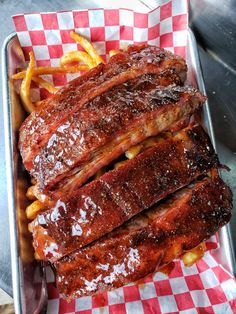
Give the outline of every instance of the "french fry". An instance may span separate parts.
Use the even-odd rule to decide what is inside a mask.
[[[125,156],[129,159],[132,159],[137,156],[140,152],[142,148],[142,145],[136,145],[130,148],[125,152]]]
[[[34,251],[30,240],[31,240],[28,233],[26,234],[22,234],[20,237],[19,245],[20,251],[21,261],[24,263],[28,263],[33,261],[34,259]]]
[[[121,161],[116,163],[115,162],[114,169],[117,169],[122,166],[128,161],[126,160]]]
[[[73,66],[69,66],[51,67],[39,67],[32,69],[32,72],[34,77],[42,75],[52,74],[59,73],[76,73],[82,71],[86,71],[90,68],[86,65],[75,65]],[[12,79],[16,80],[19,79],[24,79],[26,74],[26,70],[24,70],[22,71],[17,73],[12,76]]]
[[[25,75],[21,84],[20,90],[20,94],[23,104],[25,108],[28,113],[31,113],[35,108],[30,98],[30,89],[31,81],[33,76],[33,72],[32,70],[35,66],[36,64],[34,54],[32,51],[29,53],[30,59],[30,61],[27,69]]]
[[[32,179],[30,180],[32,185],[35,185],[37,183],[35,179],[34,178],[30,178]]]
[[[76,73],[82,71],[86,71],[89,69],[87,65],[72,65],[74,66],[69,66],[49,67],[39,67],[35,69],[34,74],[36,76],[46,74],[63,73]]]
[[[204,242],[203,242],[193,249],[186,253],[182,256],[182,259],[185,265],[185,266],[189,267],[191,266],[201,258],[204,254],[206,250],[206,246]]]
[[[96,63],[91,57],[88,53],[81,51],[71,51],[73,52],[69,52],[61,57],[60,62],[62,66],[66,64],[71,63],[77,61],[81,61],[85,63],[90,68],[92,68],[96,66],[97,65]]]
[[[83,47],[84,49],[91,57],[96,63],[97,65],[101,63],[104,63],[104,61],[97,52],[96,50],[91,43],[87,39],[82,36],[78,34],[73,31],[71,31],[70,34],[71,38],[73,39]]]
[[[27,191],[26,196],[29,200],[36,200],[36,198],[34,194],[34,185],[32,186],[30,186]]]
[[[115,55],[121,53],[122,51],[117,49],[113,49],[109,51],[109,56],[110,58]]]
[[[47,81],[43,79],[40,77],[35,76],[37,77],[32,77],[32,80],[37,83],[37,84],[41,86],[47,90],[51,93],[53,94],[57,92],[58,90],[58,88],[57,88]]]
[[[33,228],[31,223],[29,223],[28,226],[28,230],[31,234],[33,232]]]
[[[37,252],[34,252],[34,256],[36,260],[40,260],[40,257]]]
[[[18,79],[22,79],[20,90],[20,95],[24,106],[27,112],[30,113],[35,110],[36,106],[40,106],[40,102],[36,103],[33,103],[30,98],[30,86],[32,80],[53,94],[59,90],[57,88],[39,76],[42,75],[58,73],[74,73],[87,70],[94,67],[101,62],[104,63],[104,62],[95,49],[91,43],[87,39],[74,32],[69,33],[73,39],[77,42],[84,48],[86,52],[80,51],[73,51],[68,53],[61,58],[61,66],[57,67],[36,67],[36,63],[35,58],[33,52],[29,53],[30,57],[30,61],[27,69],[13,75],[12,79],[16,80]],[[71,66],[65,66],[70,63],[75,61],[81,61],[85,63]]]
[[[29,205],[26,209],[26,215],[29,220],[32,220],[36,218],[37,214],[43,210],[44,208],[44,207],[43,203],[38,200],[35,201]]]

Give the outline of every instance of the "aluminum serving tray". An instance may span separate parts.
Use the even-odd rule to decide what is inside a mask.
[[[28,223],[25,214],[25,208],[29,202],[25,195],[27,188],[30,184],[29,176],[23,167],[17,146],[18,132],[20,126],[26,115],[20,103],[19,97],[14,90],[10,77],[14,73],[16,68],[23,67],[25,63],[22,51],[15,33],[7,37],[4,43],[2,53],[3,71],[2,75],[4,108],[5,130],[6,158],[6,164],[8,191],[8,203],[10,226],[12,274],[15,309],[16,314],[25,313],[41,313],[45,312],[47,301],[47,291],[45,277],[45,271],[41,264],[34,260],[31,239],[27,226]],[[195,37],[190,29],[188,35],[188,47],[187,51],[188,75],[187,83],[199,88],[202,93],[206,95],[200,64]],[[232,244],[229,226],[227,225],[219,231],[220,248],[214,251],[214,254],[217,259],[226,269],[232,273],[236,273]],[[202,123],[208,131],[211,137],[214,147],[215,143],[208,103],[203,108]]]

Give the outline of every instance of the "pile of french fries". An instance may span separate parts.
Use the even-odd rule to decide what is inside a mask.
[[[20,96],[24,107],[27,112],[30,113],[38,106],[40,106],[40,102],[34,103],[31,101],[30,92],[31,83],[32,81],[44,88],[52,94],[56,93],[59,89],[41,77],[41,75],[60,73],[75,73],[88,70],[95,67],[99,64],[104,62],[104,61],[93,46],[92,43],[82,36],[72,31],[70,34],[71,38],[75,40],[85,51],[72,51],[65,54],[60,58],[60,67],[37,67],[35,57],[33,52],[29,53],[30,60],[27,69],[17,73],[12,76],[12,79],[17,80],[22,79],[20,90]],[[37,215],[45,210],[44,204],[39,200],[35,196],[34,190],[36,181],[32,180],[33,185],[28,188],[26,196],[29,200],[33,201],[26,209],[26,215],[29,220],[35,219]],[[114,170],[120,167],[130,159],[134,158],[145,149],[154,145],[159,141],[163,139],[159,137],[157,138],[150,138],[139,144],[132,147],[127,151],[125,153],[126,160],[121,161],[114,164]],[[190,251],[186,252],[182,257],[185,266],[191,266],[203,256],[206,249],[205,243],[201,243],[200,245]],[[101,176],[106,172],[106,168],[104,166],[95,176],[95,180]],[[121,50],[111,50],[109,53],[109,57],[121,52]],[[36,254],[35,256],[36,260],[38,257]],[[164,136],[170,136],[168,134]]]
[[[24,107],[27,112],[30,113],[35,110],[35,108],[41,103],[32,103],[30,95],[30,87],[32,81],[49,91],[52,94],[56,93],[58,89],[50,83],[44,79],[39,76],[43,75],[59,73],[76,73],[82,71],[86,71],[96,66],[101,63],[104,63],[104,61],[93,46],[90,41],[75,32],[71,31],[70,36],[86,51],[72,51],[67,53],[60,58],[60,67],[37,67],[35,57],[32,50],[29,54],[30,60],[27,69],[17,73],[12,76],[12,80],[17,80],[22,79],[20,90],[20,96]],[[78,63],[75,65],[70,65],[76,63]]]

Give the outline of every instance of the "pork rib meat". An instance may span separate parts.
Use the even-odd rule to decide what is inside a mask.
[[[30,225],[33,233],[35,251],[41,259],[53,261],[95,240],[119,226],[136,214],[148,208],[171,193],[190,183],[193,179],[219,165],[218,159],[211,144],[208,136],[200,125],[186,128],[175,135],[159,142],[154,146],[146,150],[119,168],[108,172],[99,178],[68,195],[58,200],[53,208],[39,215]]]
[[[68,300],[74,298],[110,290],[140,279],[166,265],[186,251],[195,247],[215,233],[221,227],[230,220],[232,205],[232,195],[230,189],[219,177],[215,176],[198,182],[192,187],[183,189],[162,205],[156,205],[151,209],[133,218],[129,222],[88,246],[69,255],[55,263],[57,287],[64,298]]]
[[[126,82],[135,80],[141,76],[150,75],[154,85],[182,84],[186,76],[187,67],[185,62],[182,58],[175,56],[171,53],[159,48],[150,46],[137,46],[128,48],[127,52],[114,56],[108,64],[102,64],[86,73],[80,77],[70,82],[55,95],[49,98],[25,120],[20,129],[19,146],[25,168],[38,180],[41,187],[49,187],[59,180],[62,173],[66,174],[79,160],[69,159],[64,156],[59,156],[52,154],[46,154],[47,149],[52,146],[56,138],[61,144],[65,139],[60,137],[68,127],[69,123],[72,123],[74,128],[67,137],[66,146],[62,148],[66,151],[67,145],[71,150],[71,145],[78,147],[78,140],[75,144],[75,138],[82,140],[84,135],[90,135],[94,140],[98,135],[98,142],[104,143],[100,137],[102,131],[101,126],[106,120],[101,120],[99,126],[96,119],[94,126],[89,125],[89,129],[84,129],[82,119],[85,118],[85,126],[88,119],[94,120],[94,116],[98,112],[91,101],[96,98],[95,103],[99,102],[99,97],[116,86],[124,86]],[[85,157],[90,158],[90,154],[83,145],[84,153],[78,152],[81,164]],[[45,180],[41,179],[42,174],[37,167],[41,167],[42,172],[48,167],[49,176],[45,176]],[[109,103],[110,96],[104,98],[103,111],[110,109],[105,109],[105,105]],[[46,166],[38,162],[40,157],[45,158]],[[55,173],[51,174],[53,163],[54,161]],[[79,118],[77,128],[74,123]],[[145,82],[142,87],[146,87],[148,81]],[[77,114],[81,109],[83,113]],[[121,97],[126,95],[121,93]],[[97,131],[95,127],[100,127]],[[83,116],[87,113],[87,117]],[[57,171],[61,172],[57,175]]]
[[[67,193],[80,186],[84,183],[101,168],[107,165],[118,157],[132,146],[142,141],[148,137],[153,136],[165,130],[170,130],[173,125],[180,120],[191,116],[205,101],[205,97],[199,92],[191,87],[175,87],[171,86],[165,87],[160,87],[152,75],[145,75],[114,88],[89,102],[85,105],[76,113],[68,117],[67,121],[56,130],[51,136],[47,143],[34,158],[31,174],[37,180],[39,189],[51,188],[54,192],[54,195]]]

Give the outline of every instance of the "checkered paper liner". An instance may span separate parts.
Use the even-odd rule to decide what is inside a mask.
[[[175,0],[169,1],[153,10],[147,14],[137,12],[127,9],[101,9],[79,10],[49,13],[22,14],[13,17],[16,31],[26,59],[29,60],[29,51],[33,50],[37,61],[37,66],[59,66],[60,57],[66,53],[80,48],[69,35],[71,30],[73,30],[90,39],[101,56],[107,59],[108,53],[111,49],[125,48],[130,44],[136,44],[147,43],[152,45],[156,45],[169,50],[184,57],[186,53],[187,37],[187,0]],[[43,77],[58,87],[64,86],[67,82],[79,74],[55,74]],[[34,101],[48,97],[48,92],[42,88],[35,88],[32,93]]]
[[[176,259],[174,268],[168,276],[160,272],[150,275],[137,284],[130,284],[115,290],[107,292],[91,297],[83,297],[76,299],[69,303],[60,297],[54,283],[54,277],[50,269],[47,269],[47,274],[49,298],[48,303],[47,314],[57,313],[60,314],[68,313],[89,314],[121,314],[125,313],[134,314],[147,314],[170,313],[193,314],[198,313],[217,314],[236,313],[236,286],[234,278],[220,265],[216,261],[208,250],[203,258],[191,267],[185,267],[182,261]]]
[[[168,1],[162,0],[160,5],[148,13],[142,13],[127,9],[100,9],[78,10],[48,13],[21,14],[13,17],[14,22],[18,37],[27,62],[29,51],[33,50],[37,61],[37,66],[58,66],[60,58],[66,52],[81,49],[69,36],[70,31],[74,30],[90,39],[99,53],[106,60],[110,49],[126,48],[130,44],[146,43],[164,48],[184,57],[186,56],[188,19],[187,0],[176,0]],[[91,297],[82,297],[68,303],[60,297],[54,283],[54,276],[48,267],[47,272],[47,277],[49,298],[47,314],[53,314],[78,313],[82,314],[97,313],[131,314],[142,313],[186,313],[236,313],[236,286],[235,279],[215,259],[213,249],[219,247],[217,234],[207,241],[207,252],[203,258],[190,268],[185,268],[181,260],[176,260],[174,270],[167,276],[159,272],[150,275],[137,284],[131,284],[113,291],[104,293]],[[65,85],[67,81],[77,76],[79,74],[55,74],[44,77],[58,87]],[[33,91],[35,100],[46,98],[48,94],[44,89],[35,87]]]

